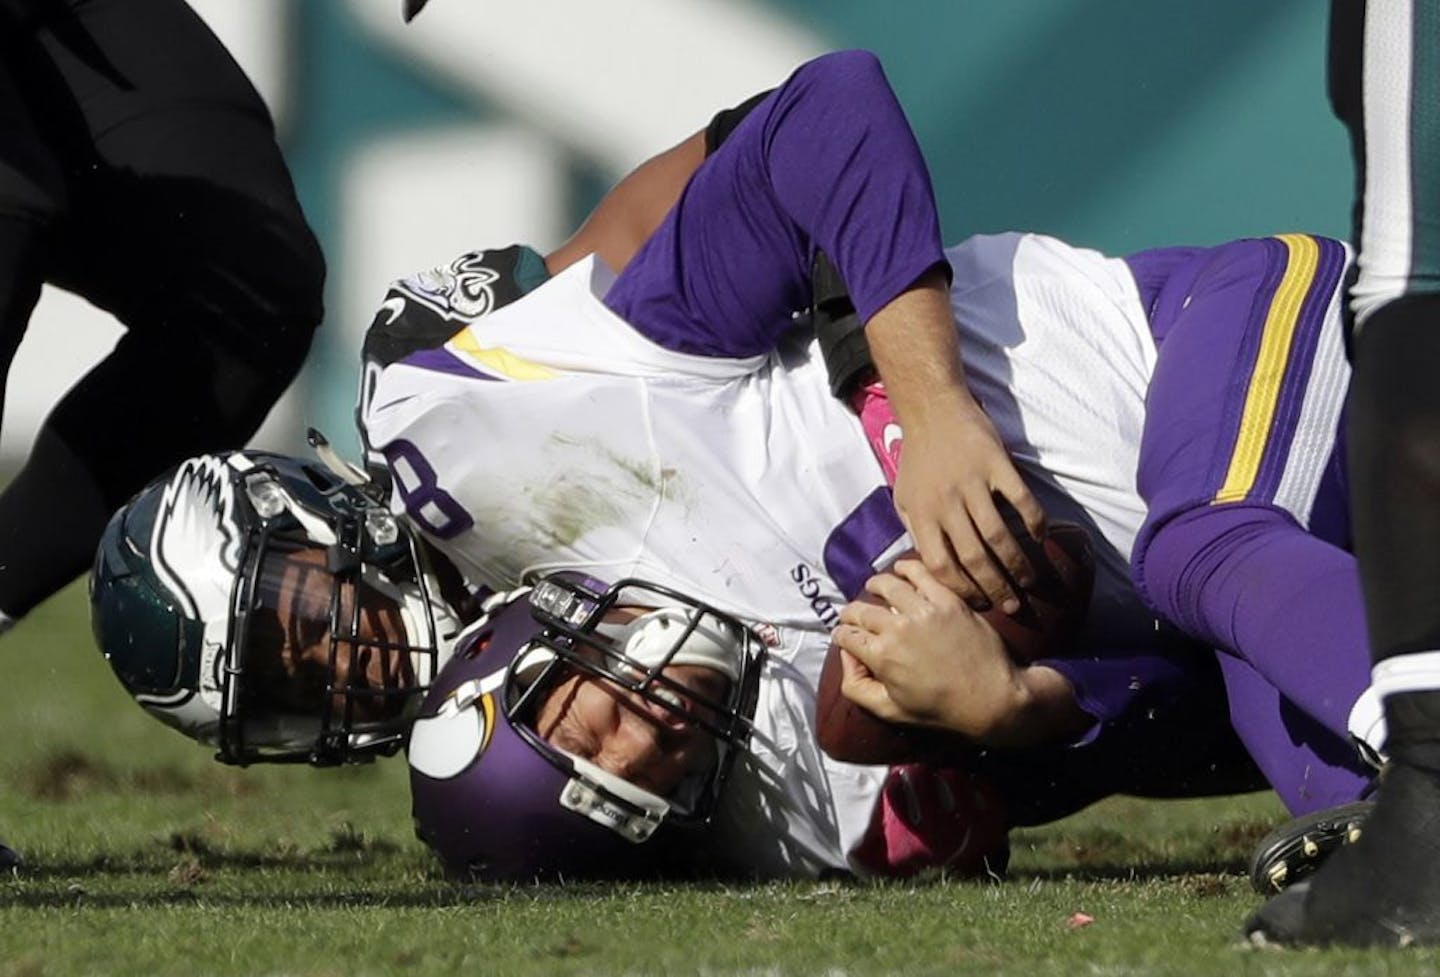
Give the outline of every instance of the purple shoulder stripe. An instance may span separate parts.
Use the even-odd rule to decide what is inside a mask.
[[[479,379],[494,380],[499,379],[470,365],[445,348],[440,347],[418,351],[399,361],[405,365],[436,372]]]

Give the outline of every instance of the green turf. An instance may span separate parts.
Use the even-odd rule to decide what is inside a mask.
[[[1111,801],[1061,824],[1016,835],[1011,879],[1003,884],[931,881],[901,885],[639,886],[461,891],[446,884],[409,831],[403,762],[339,771],[224,768],[131,705],[90,644],[81,589],[73,587],[0,641],[6,708],[0,715],[0,836],[22,850],[30,864],[14,879],[0,879],[0,977],[96,975],[675,974],[906,974],[1095,975],[1424,974],[1440,970],[1440,952],[1264,952],[1242,949],[1236,936],[1241,918],[1257,904],[1241,874],[1249,846],[1280,813],[1265,796],[1202,802]],[[1077,912],[1094,921],[1072,927]]]

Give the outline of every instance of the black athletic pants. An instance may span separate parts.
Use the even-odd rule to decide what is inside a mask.
[[[150,479],[189,454],[243,445],[296,374],[322,315],[324,260],[297,201],[267,110],[230,55],[183,0],[0,0],[0,378],[7,372],[44,281],[75,293],[114,315],[128,330],[112,353],[63,397],[46,421],[24,469],[0,497],[0,611],[18,617],[87,568],[107,516]]]

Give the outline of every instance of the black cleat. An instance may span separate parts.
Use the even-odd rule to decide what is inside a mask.
[[[1399,947],[1440,945],[1440,773],[1392,760],[1382,777],[1380,792],[1359,836],[1353,843],[1341,844],[1312,876],[1275,896],[1246,922],[1245,937],[1254,945],[1329,945]]]
[[[1265,903],[1245,924],[1244,936],[1248,943],[1255,947],[1283,946],[1306,942],[1301,936],[1306,926],[1306,903],[1310,887],[1309,879],[1288,887]]]
[[[1261,895],[1272,896],[1312,875],[1329,856],[1342,846],[1356,841],[1360,836],[1362,827],[1374,808],[1374,801],[1364,800],[1326,809],[1293,819],[1277,827],[1260,841],[1250,861],[1249,876],[1253,888]]]
[[[23,864],[23,860],[17,852],[0,842],[0,871],[8,872],[16,870]]]

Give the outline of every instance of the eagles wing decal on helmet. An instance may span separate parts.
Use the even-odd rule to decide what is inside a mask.
[[[205,456],[186,462],[165,489],[158,511],[151,555],[158,576],[190,616],[208,620],[225,613],[230,597],[231,583],[239,568],[240,541],[236,528],[234,489],[224,461],[217,456]],[[173,569],[177,566],[194,567],[212,564],[213,573],[197,574],[192,580],[193,591]]]
[[[305,459],[254,451],[196,457],[157,479],[113,515],[101,538],[90,582],[92,628],[101,651],[124,686],[149,713],[192,738],[219,747],[217,758],[229,763],[306,762],[322,766],[367,760],[399,750],[446,646],[450,613],[439,596],[427,555],[410,533],[346,469],[342,472]],[[299,625],[294,633],[279,633],[279,606]],[[362,601],[389,624],[358,612]],[[288,574],[294,566],[306,568],[304,583]],[[299,655],[287,665],[280,654],[287,648]]]
[[[235,510],[234,485],[225,459],[208,454],[185,462],[165,488],[157,513],[150,554],[157,580],[169,591],[186,616],[205,622],[197,688],[170,695],[136,694],[138,702],[176,710],[197,693],[207,710],[219,710],[223,691],[219,660],[225,646],[232,586],[239,569],[241,542]],[[188,575],[177,572],[176,567],[190,568]]]

